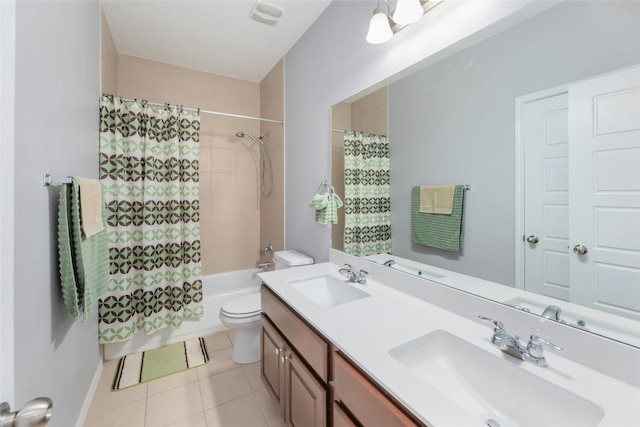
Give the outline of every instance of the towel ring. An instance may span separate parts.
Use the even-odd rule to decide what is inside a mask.
[[[334,192],[333,188],[329,183],[328,181],[322,181],[317,190],[318,195],[319,194],[323,194],[321,192],[323,188],[325,189],[328,194],[332,194]]]

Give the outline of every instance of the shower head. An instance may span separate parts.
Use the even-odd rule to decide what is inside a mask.
[[[242,131],[238,131],[235,135],[239,138],[247,137],[254,141],[259,147],[262,164],[261,173],[261,188],[262,194],[266,199],[271,195],[273,188],[273,168],[270,156],[266,145],[264,145],[263,138],[271,136],[269,132],[266,133],[257,138],[250,133]],[[268,164],[270,186],[268,192],[266,188],[265,183],[266,170]]]
[[[263,141],[261,140],[265,137],[268,137],[269,135],[268,133],[257,138],[253,136],[253,135],[247,132],[240,131],[236,133],[236,137],[242,138],[246,136],[253,140],[253,141],[259,145],[263,145]]]

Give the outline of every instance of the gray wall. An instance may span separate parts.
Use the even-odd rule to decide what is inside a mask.
[[[15,199],[15,401],[13,407],[18,408],[27,401],[38,396],[50,396],[54,402],[53,417],[49,426],[75,426],[95,374],[101,362],[97,333],[97,307],[86,323],[76,320],[66,312],[61,296],[57,264],[56,216],[59,187],[46,188],[41,185],[41,175],[46,171],[57,177],[76,175],[92,178],[98,177],[98,100],[100,93],[100,60],[99,51],[100,11],[98,1],[61,2],[17,2],[16,14]]]
[[[499,1],[487,3],[473,2],[444,2],[415,23],[396,34],[390,42],[382,45],[370,45],[365,40],[369,20],[376,3],[372,1],[334,0],[312,26],[285,56],[285,248],[303,251],[318,261],[327,261],[329,252],[331,234],[329,229],[314,222],[313,212],[308,203],[322,181],[330,179],[330,107],[345,99],[435,54],[450,45],[517,11],[531,9],[532,1]]]
[[[494,37],[390,85],[389,94],[393,254],[513,286],[515,278],[515,98],[635,64],[640,63],[640,2],[566,2]],[[472,189],[466,193],[464,249],[458,254],[411,243],[410,188],[415,185],[448,183],[469,184]]]

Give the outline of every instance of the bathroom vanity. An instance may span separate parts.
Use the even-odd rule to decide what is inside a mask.
[[[384,270],[372,271],[365,284],[355,284],[339,274],[341,264],[329,262],[305,267],[262,273],[262,377],[267,388],[279,403],[286,425],[325,426],[483,426],[631,426],[640,425],[640,390],[637,385],[606,374],[570,359],[576,350],[570,342],[560,342],[542,329],[532,331],[565,348],[565,352],[544,351],[549,366],[543,367],[514,358],[491,345],[492,325],[469,319],[480,314],[493,317],[504,314],[505,307],[496,308],[495,312],[481,303],[472,306],[477,309],[492,311],[463,316],[430,302],[422,295],[400,284],[412,280],[406,275],[394,275]],[[507,330],[518,332],[524,328],[506,315],[503,319]],[[441,286],[420,280],[421,286]],[[462,297],[460,304],[467,307]]]
[[[333,419],[333,425],[342,426],[370,425],[374,423],[390,427],[397,426],[416,426],[424,425],[411,416],[408,411],[387,397],[383,389],[362,372],[326,338],[311,327],[292,309],[287,306],[266,284],[262,289],[262,299],[263,315],[261,329],[261,376],[269,391],[279,404],[285,421],[289,425],[299,425],[313,427],[327,426],[327,419]]]

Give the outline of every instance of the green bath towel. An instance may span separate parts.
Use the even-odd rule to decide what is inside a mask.
[[[88,238],[83,237],[80,210],[79,184],[74,179],[72,184],[64,184],[61,189],[59,205],[58,222],[58,238],[60,271],[62,288],[65,305],[69,311],[75,318],[83,311],[83,319],[87,319],[91,312],[93,306],[108,286],[109,270],[108,245],[106,228],[100,232]]]
[[[440,214],[422,213],[419,211],[420,203],[420,186],[412,187],[411,207],[412,225],[412,242],[449,251],[458,251],[462,250],[463,236],[464,187],[460,185],[455,187],[453,199],[453,208],[451,214]]]
[[[66,184],[61,187],[58,210],[58,239],[59,269],[61,280],[63,298],[66,308],[72,316],[78,317],[81,307],[82,294],[81,296],[75,279],[73,248],[71,233],[72,227],[70,223],[71,199],[69,192],[71,185]]]

